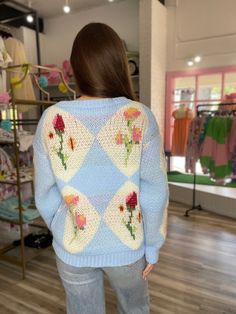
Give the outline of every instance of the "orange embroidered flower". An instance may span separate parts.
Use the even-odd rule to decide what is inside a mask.
[[[140,111],[135,108],[131,107],[127,109],[124,113],[125,119],[128,120],[133,120],[137,118],[141,113]]]
[[[70,137],[69,138],[67,143],[69,148],[73,151],[74,151],[76,144],[76,140],[74,138]]]
[[[79,201],[79,197],[80,196],[71,194],[69,195],[64,196],[64,200],[67,206],[70,207],[78,205]]]
[[[135,143],[139,143],[140,139],[141,141],[142,135],[141,129],[134,126],[132,130],[132,139]]]
[[[123,144],[123,136],[120,131],[116,136],[116,144],[119,145]]]
[[[54,138],[54,134],[51,132],[50,131],[48,135],[50,139],[53,139]]]
[[[125,206],[121,205],[120,204],[119,209],[121,213],[124,212],[124,207]]]
[[[141,212],[139,212],[137,216],[137,219],[139,223],[141,223],[142,217]]]

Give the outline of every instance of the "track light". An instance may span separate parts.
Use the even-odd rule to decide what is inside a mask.
[[[196,56],[194,59],[195,62],[198,63],[201,61],[201,57],[200,56]]]
[[[71,10],[69,5],[68,0],[65,0],[65,6],[64,4],[63,9],[64,13],[66,13],[66,14],[70,13]]]
[[[26,17],[27,22],[29,23],[33,23],[34,19],[32,15],[30,14],[29,13]]]
[[[194,65],[194,62],[190,60],[187,62],[188,66],[190,66],[190,67]]]

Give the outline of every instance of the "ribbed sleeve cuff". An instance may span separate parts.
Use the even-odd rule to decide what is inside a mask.
[[[157,263],[157,262],[159,258],[159,252],[156,248],[152,247],[146,247],[145,250],[145,257],[147,262],[151,264],[153,264]]]

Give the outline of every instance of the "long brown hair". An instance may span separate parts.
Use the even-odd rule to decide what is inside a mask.
[[[73,70],[78,87],[81,94],[94,97],[110,98],[124,96],[134,101],[135,97],[129,73],[127,58],[123,43],[119,36],[112,28],[105,24],[101,23],[90,23],[85,26],[77,35],[74,41],[70,59]]]

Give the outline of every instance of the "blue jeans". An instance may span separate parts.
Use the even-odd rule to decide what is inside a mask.
[[[110,283],[116,294],[118,305],[118,310],[119,314],[150,314],[149,303],[148,286],[146,281],[142,279],[142,272],[145,267],[145,261],[144,257],[133,264],[125,266],[117,267],[91,268],[92,267],[84,268],[74,267],[66,264],[57,257],[57,263],[58,271],[62,281],[66,294],[67,314],[105,314],[105,304],[103,280],[103,275],[106,274]]]

